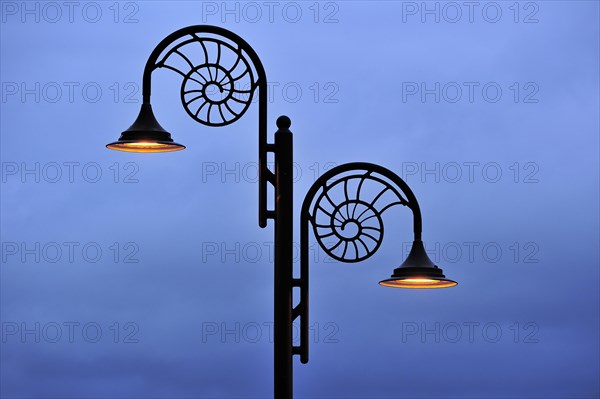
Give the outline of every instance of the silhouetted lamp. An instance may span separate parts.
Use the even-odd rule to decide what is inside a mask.
[[[380,285],[389,287],[422,289],[431,288],[445,288],[457,285],[454,280],[446,279],[442,269],[438,268],[431,260],[425,251],[422,240],[414,241],[410,252],[407,258],[400,267],[396,268],[390,278],[379,282]]]
[[[186,147],[173,141],[170,134],[159,124],[155,117],[150,104],[143,104],[136,120],[129,128],[122,133],[118,141],[107,144],[106,147],[110,149],[129,152],[153,153],[162,152],[169,152],[182,150]]]
[[[301,209],[301,244],[301,270],[299,282],[301,297],[300,303],[308,302],[308,279],[309,259],[308,244],[310,225],[318,243],[328,256],[341,262],[352,263],[364,261],[374,255],[382,243],[384,234],[383,214],[392,207],[401,206],[409,208],[413,214],[413,228],[414,236],[411,250],[405,261],[393,271],[391,277],[379,282],[381,286],[414,289],[445,288],[457,285],[455,281],[446,278],[441,268],[437,267],[427,255],[422,240],[422,218],[419,204],[414,194],[405,181],[392,171],[381,166],[369,163],[355,162],[334,167],[318,178],[309,190]],[[301,312],[301,361],[307,360],[308,332],[309,334],[308,315]],[[347,226],[353,226],[350,234]]]
[[[442,271],[427,256],[421,238],[422,225],[419,204],[407,184],[393,172],[378,165],[356,162],[333,167],[318,178],[309,190],[302,205],[300,220],[300,276],[293,275],[293,179],[294,175],[293,152],[293,138],[290,119],[284,115],[278,118],[274,142],[269,142],[267,135],[267,79],[262,63],[252,48],[241,37],[220,27],[197,25],[178,30],[161,41],[149,57],[143,75],[143,104],[135,123],[122,133],[118,141],[106,145],[111,150],[152,153],[184,150],[185,146],[174,142],[170,134],[156,120],[150,104],[152,72],[161,68],[172,70],[183,77],[180,93],[182,104],[189,116],[197,122],[210,127],[225,126],[237,121],[251,105],[254,92],[259,91],[258,108],[259,226],[264,228],[271,219],[274,225],[274,398],[289,399],[293,397],[292,357],[298,354],[302,363],[308,363],[309,330],[308,307],[309,232],[311,225],[318,244],[332,258],[345,263],[360,262],[372,256],[380,246],[384,234],[382,215],[390,207],[400,205],[410,208],[413,214],[414,242],[408,257],[390,278],[378,283],[384,286],[403,288],[442,288],[454,286],[456,282],[446,279]],[[300,344],[294,345],[292,330],[293,322],[300,318]],[[274,169],[267,165],[268,154],[274,155]],[[294,288],[299,288],[300,298],[295,302]],[[269,187],[274,189],[271,196],[267,195]],[[268,198],[274,199],[270,207]]]

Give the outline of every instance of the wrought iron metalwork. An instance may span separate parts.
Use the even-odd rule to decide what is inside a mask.
[[[263,228],[267,226],[267,219],[275,219],[275,209],[269,209],[267,203],[267,181],[275,186],[275,174],[267,167],[267,152],[275,152],[275,144],[267,142],[267,80],[264,68],[255,51],[244,39],[230,31],[219,27],[207,25],[194,25],[179,30],[164,38],[154,49],[145,66],[143,78],[143,104],[150,104],[152,74],[156,69],[164,68],[178,73],[183,79],[180,91],[181,102],[188,115],[197,122],[210,127],[225,126],[238,120],[247,111],[253,100],[256,90],[259,90],[258,102],[259,122],[259,226]]]
[[[373,170],[366,169],[360,170],[354,170],[352,174],[339,178],[332,182],[323,182],[321,193],[315,202],[310,219],[317,241],[326,254],[339,261],[346,262],[360,262],[372,256],[380,246],[384,235],[384,227],[382,217],[384,211],[395,205],[408,205],[407,201],[391,183],[375,175]],[[387,192],[393,193],[397,200],[386,204],[382,199]],[[379,187],[374,191],[365,189],[369,183],[374,183]],[[343,196],[343,201],[339,204],[331,198],[337,195]]]
[[[291,399],[293,395],[293,355],[299,355],[302,363],[308,363],[308,237],[310,223],[318,243],[329,256],[343,262],[359,262],[373,256],[383,241],[384,231],[382,215],[389,208],[398,204],[412,209],[415,241],[408,259],[382,285],[406,287],[414,276],[411,288],[425,280],[441,286],[451,286],[452,281],[444,279],[443,272],[428,259],[421,241],[421,214],[417,200],[407,184],[394,173],[380,166],[368,163],[350,163],[333,168],[318,179],[309,190],[301,209],[301,274],[299,278],[293,278],[293,136],[290,130],[291,122],[287,116],[278,117],[274,143],[267,143],[267,80],[261,61],[248,43],[230,31],[215,26],[197,25],[178,30],[161,41],[149,57],[143,74],[143,103],[138,117],[132,126],[122,133],[118,141],[107,145],[111,149],[136,152],[160,152],[180,150],[186,147],[173,141],[170,134],[157,121],[150,105],[152,72],[161,68],[172,70],[182,76],[180,95],[183,108],[193,120],[207,126],[226,126],[238,120],[248,109],[258,88],[259,128],[259,227],[266,227],[268,218],[274,220],[275,255],[274,270],[274,397],[278,399]],[[292,322],[300,317],[301,329],[300,346],[294,346],[292,338]],[[267,182],[274,187],[274,209],[267,208]],[[300,303],[293,307],[293,287],[300,287]],[[267,166],[267,156],[269,152],[274,154],[275,168],[273,173]],[[341,196],[341,202],[334,201]]]
[[[331,257],[341,262],[350,263],[360,262],[372,256],[381,245],[384,235],[383,212],[396,205],[406,206],[412,210],[414,237],[415,241],[420,241],[422,226],[420,207],[416,198],[409,186],[396,174],[380,165],[359,162],[340,165],[328,171],[315,181],[309,190],[303,202],[300,221],[300,245],[301,257],[300,278],[293,279],[293,287],[300,287],[300,300],[292,312],[293,320],[300,317],[300,346],[294,346],[294,354],[298,354],[302,363],[308,363],[309,324],[308,319],[309,256],[309,225],[311,225],[316,239],[322,249]]]
[[[180,94],[183,107],[195,121],[208,126],[224,126],[234,122],[242,116],[250,106],[257,83],[250,63],[240,48],[217,38],[201,37],[196,33],[191,33],[188,39],[180,42],[168,50],[156,65],[157,68],[167,68],[179,74],[183,77]],[[183,61],[188,73],[179,69],[176,61]],[[202,60],[194,62],[191,61],[199,56]]]

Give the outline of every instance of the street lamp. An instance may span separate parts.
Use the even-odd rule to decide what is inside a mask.
[[[120,151],[150,153],[184,150],[184,146],[173,141],[170,134],[156,121],[150,102],[152,72],[160,68],[170,69],[183,77],[180,95],[184,109],[195,121],[208,126],[225,126],[238,120],[250,106],[255,90],[259,89],[259,227],[266,227],[268,218],[274,220],[274,396],[278,399],[293,398],[292,359],[298,354],[302,363],[308,363],[308,242],[310,225],[321,248],[332,258],[344,262],[359,262],[372,256],[380,246],[384,232],[382,214],[392,206],[399,205],[409,207],[413,214],[414,241],[407,259],[386,279],[378,283],[384,286],[404,288],[444,288],[456,285],[427,256],[421,238],[422,225],[420,207],[412,191],[401,178],[386,168],[368,163],[349,163],[332,168],[315,181],[304,200],[301,211],[301,265],[299,278],[293,278],[293,136],[290,130],[291,122],[287,116],[278,117],[274,143],[267,143],[267,80],[261,61],[248,43],[234,33],[219,27],[199,25],[184,28],[169,35],[155,48],[146,64],[143,77],[143,103],[135,123],[122,133],[118,141],[108,144],[107,148]],[[301,326],[300,345],[294,346],[292,339],[292,322],[298,318]],[[275,208],[270,209],[267,203],[268,183],[275,189]],[[275,168],[272,172],[267,165],[267,153],[275,155]],[[295,286],[300,289],[299,303],[293,307],[292,293]]]

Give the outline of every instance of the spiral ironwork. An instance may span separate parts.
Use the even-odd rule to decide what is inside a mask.
[[[178,30],[165,37],[155,48],[148,59],[144,70],[142,91],[144,105],[150,105],[152,90],[152,75],[155,70],[165,68],[174,71],[183,78],[180,91],[180,99],[187,114],[198,123],[211,127],[226,126],[240,119],[257,97],[258,109],[259,211],[259,226],[263,228],[267,226],[267,219],[274,217],[267,205],[267,184],[275,182],[274,175],[267,165],[267,154],[274,151],[274,145],[269,143],[267,137],[267,78],[262,62],[255,51],[243,38],[224,28],[208,25],[193,25]]]
[[[352,170],[350,174],[332,180],[323,182],[320,193],[316,199],[313,206],[310,219],[314,234],[319,244],[328,256],[341,262],[361,262],[374,254],[382,243],[384,232],[384,227],[382,217],[383,212],[395,205],[408,205],[409,203],[390,181],[368,169],[359,170]]]
[[[183,77],[180,94],[182,104],[187,113],[196,121],[207,126],[224,126],[232,123],[239,119],[246,111],[252,102],[254,92],[257,86],[257,80],[249,61],[241,49],[219,38],[207,37],[201,37],[194,33],[190,33],[186,39],[173,46],[157,63],[156,67],[169,69],[179,74]]]
[[[384,233],[383,215],[386,210],[396,205],[406,206],[412,211],[414,240],[421,241],[422,220],[419,204],[411,189],[400,177],[390,170],[376,164],[361,162],[355,162],[337,166],[327,171],[315,181],[308,191],[302,205],[300,220],[300,277],[293,280],[293,287],[300,287],[300,301],[293,311],[293,319],[300,318],[300,345],[296,349],[302,363],[308,363],[309,339],[308,297],[309,275],[309,232],[311,228],[319,245],[328,256],[341,262],[354,263],[370,258],[378,249],[383,241]]]

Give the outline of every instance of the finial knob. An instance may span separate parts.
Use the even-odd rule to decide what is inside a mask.
[[[284,115],[278,118],[276,122],[278,128],[284,130],[285,128],[285,130],[289,129],[291,125],[291,121],[290,118]]]

